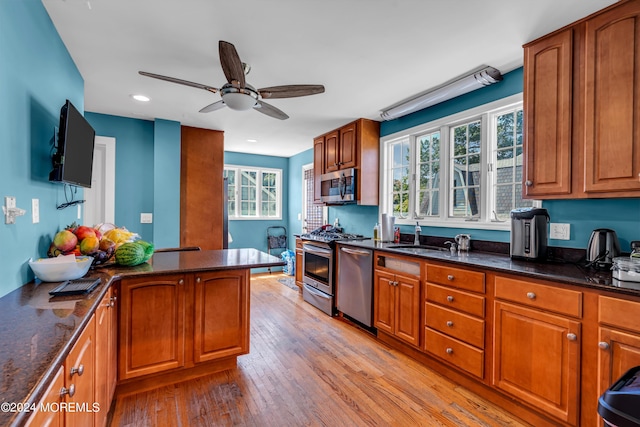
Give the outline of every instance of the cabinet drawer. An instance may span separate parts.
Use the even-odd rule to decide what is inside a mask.
[[[582,292],[562,288],[523,281],[502,277],[495,277],[495,297],[498,298],[549,311],[580,318],[582,315]]]
[[[640,303],[621,299],[604,296],[599,296],[598,304],[599,306],[599,322],[626,329],[640,333],[640,317],[636,315],[640,312]]]
[[[485,323],[484,321],[462,313],[444,308],[430,303],[426,303],[425,318],[425,322],[426,326],[463,341],[476,347],[484,349],[484,335]]]
[[[428,283],[426,285],[426,297],[427,301],[439,304],[443,306],[462,311],[481,318],[485,317],[485,297],[453,289],[449,287],[444,287]]]
[[[485,277],[484,273],[455,268],[432,265],[427,265],[427,281],[437,284],[459,288],[481,293],[485,293]]]
[[[425,328],[425,350],[441,358],[467,372],[480,378],[483,378],[484,357],[484,351],[483,351],[440,333],[429,328]]]

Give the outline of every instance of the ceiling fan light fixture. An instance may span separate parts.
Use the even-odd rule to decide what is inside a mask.
[[[258,93],[250,87],[241,88],[230,85],[225,85],[221,90],[221,95],[224,102],[228,107],[234,110],[242,111],[250,109],[256,105],[258,98]]]

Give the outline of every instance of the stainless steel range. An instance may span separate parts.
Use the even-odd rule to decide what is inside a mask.
[[[335,308],[335,276],[334,272],[335,260],[335,242],[342,240],[366,239],[360,235],[344,233],[340,229],[329,226],[323,226],[311,232],[300,236],[303,244],[303,299],[333,317]]]

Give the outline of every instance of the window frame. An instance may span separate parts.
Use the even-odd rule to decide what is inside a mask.
[[[493,217],[494,190],[495,152],[495,120],[499,115],[514,109],[523,107],[523,93],[514,95],[447,116],[385,136],[380,139],[381,168],[380,193],[380,213],[393,213],[393,201],[390,196],[392,181],[388,174],[392,157],[391,148],[393,144],[405,140],[409,140],[409,208],[407,217],[396,217],[396,224],[413,225],[419,221],[421,225],[438,227],[498,230],[510,230],[510,221],[496,221]],[[454,127],[480,119],[481,125],[481,136],[480,185],[481,193],[479,218],[465,218],[449,216],[449,206],[451,198],[450,180],[453,172],[451,150],[452,131]],[[418,174],[418,142],[422,136],[440,131],[440,165],[438,195],[438,216],[417,216]],[[533,200],[533,206],[541,207],[541,201]]]
[[[248,166],[225,164],[223,168],[224,172],[233,171],[235,178],[235,211],[233,212],[229,208],[228,215],[228,220],[282,220],[282,194],[283,190],[282,183],[282,169],[261,167]],[[255,172],[257,177],[256,181],[256,215],[241,215],[240,185],[241,173],[245,171],[250,172]],[[262,195],[263,191],[262,184],[262,178],[264,173],[274,173],[276,181],[275,185],[276,195],[276,216],[265,216],[261,215],[262,209]]]

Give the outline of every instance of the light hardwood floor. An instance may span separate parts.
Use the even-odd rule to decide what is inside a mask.
[[[323,426],[522,426],[526,425],[501,409],[428,369],[412,359],[376,341],[374,337],[339,319],[331,318],[303,301],[300,293],[280,283],[277,279],[287,277],[279,274],[252,275],[251,289],[251,354],[239,357],[236,369],[121,398],[116,401],[111,426]]]

